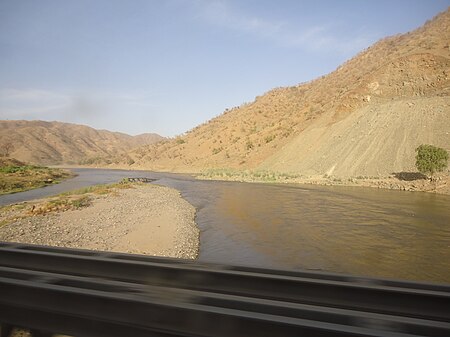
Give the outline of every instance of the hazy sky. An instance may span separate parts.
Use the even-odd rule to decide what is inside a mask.
[[[97,128],[136,134],[146,132],[156,132],[165,136],[180,134],[234,106],[250,101],[274,87],[294,85],[328,73],[361,50],[383,37],[412,30],[450,6],[450,0],[331,0],[255,1],[187,0],[0,0],[0,119],[30,119],[53,120],[84,124]]]

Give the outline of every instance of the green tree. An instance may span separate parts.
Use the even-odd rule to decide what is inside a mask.
[[[448,152],[444,149],[431,145],[423,144],[416,148],[416,167],[420,172],[424,174],[429,174],[432,178],[434,173],[442,171],[447,168],[448,164]]]

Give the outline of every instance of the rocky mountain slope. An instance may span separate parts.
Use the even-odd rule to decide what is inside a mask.
[[[2,120],[0,124],[0,148],[11,146],[9,156],[25,162],[48,165],[55,164],[67,164],[94,163],[101,158],[103,162],[108,161],[113,157],[122,157],[126,152],[143,145],[157,142],[165,138],[155,134],[146,134],[135,136],[102,130],[97,130],[87,126],[57,122],[31,121],[8,121]],[[125,155],[123,158],[129,159]]]
[[[450,48],[449,44],[450,28],[450,9],[428,22],[422,27],[412,32],[383,39],[345,63],[333,72],[315,80],[292,87],[274,89],[256,99],[251,103],[227,110],[219,116],[191,130],[182,136],[153,145],[142,147],[129,153],[134,162],[133,167],[184,172],[200,172],[210,168],[222,168],[263,170],[310,175],[353,176],[384,176],[397,172],[414,170],[414,150],[419,144],[427,143],[450,149]]]

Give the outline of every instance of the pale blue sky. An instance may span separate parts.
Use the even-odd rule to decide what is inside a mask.
[[[328,73],[361,50],[383,37],[415,29],[450,5],[450,0],[340,0],[288,1],[142,0],[0,0],[0,119],[30,119],[55,120],[84,124],[97,128],[134,134],[153,131],[168,137],[180,134],[234,106],[250,101],[274,87],[294,85]]]

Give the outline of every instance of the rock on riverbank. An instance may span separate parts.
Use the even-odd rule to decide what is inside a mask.
[[[195,213],[195,208],[182,198],[178,191],[170,188],[144,184],[131,189],[121,189],[112,195],[95,197],[91,206],[77,210],[71,210],[57,213],[20,218],[12,222],[0,227],[0,241],[8,241],[66,247],[122,252],[192,259],[197,258],[199,243],[199,231],[194,221]],[[33,202],[29,202],[27,207],[32,207]]]

